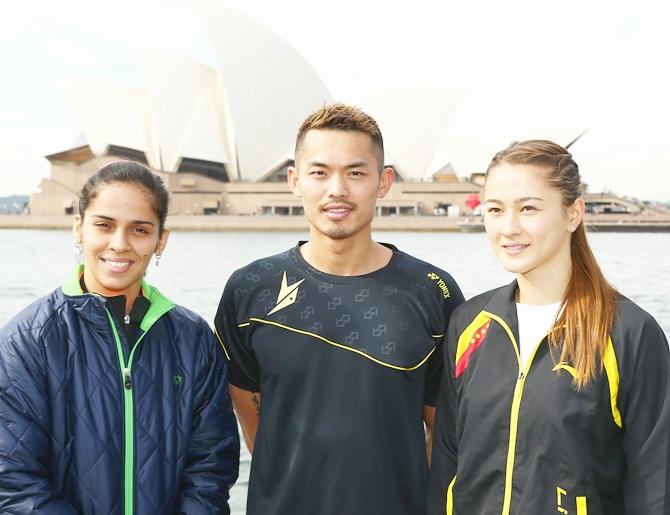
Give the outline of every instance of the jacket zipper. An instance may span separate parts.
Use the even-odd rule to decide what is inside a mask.
[[[504,499],[502,514],[509,515],[511,503],[512,483],[514,467],[517,434],[518,428],[518,419],[525,380],[526,377],[523,371],[520,371],[515,385],[510,418],[510,430],[506,469]],[[515,348],[517,344],[513,341]]]
[[[503,319],[496,315],[486,312],[485,314],[495,320],[501,325],[508,335],[514,348],[516,354],[518,366],[518,374],[514,390],[510,416],[510,430],[506,466],[504,495],[501,515],[509,515],[511,507],[512,486],[514,467],[519,414],[526,377],[539,347],[546,337],[546,335],[536,344],[535,348],[530,356],[525,371],[522,366],[519,349],[519,346],[513,333],[507,324]]]
[[[134,399],[131,372],[134,355],[137,348],[147,331],[142,333],[132,348],[129,357],[128,362],[126,363],[120,338],[113,318],[109,310],[105,309],[110,322],[115,342],[121,375],[124,398],[124,515],[133,515],[134,511]]]

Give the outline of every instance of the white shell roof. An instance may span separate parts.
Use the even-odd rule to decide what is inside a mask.
[[[258,181],[292,151],[297,129],[306,116],[332,99],[327,87],[301,55],[273,32],[249,18],[222,6],[214,0],[204,0],[199,3],[205,23],[211,34],[220,69],[214,70],[191,59],[160,51],[148,50],[139,52],[138,59],[143,88],[101,79],[73,78],[63,81],[63,93],[82,128],[85,138],[95,154],[102,155],[111,144],[144,151],[148,162],[153,168],[175,172],[184,157],[224,163],[232,180]]]
[[[241,178],[253,181],[263,176],[293,145],[298,126],[312,112],[333,100],[325,84],[301,55],[276,34],[248,17],[222,6],[220,2],[208,1],[201,3],[204,21],[211,35],[218,61],[230,117],[233,121]]]
[[[376,119],[383,134],[387,164],[392,164],[405,180],[418,180],[430,177],[449,162],[448,156],[442,152],[440,146],[448,127],[457,111],[464,93],[459,90],[436,84],[416,85],[381,89],[360,103],[360,107]]]
[[[146,122],[149,118],[149,107],[145,91],[137,87],[104,79],[85,77],[63,79],[60,84],[63,95],[79,123],[86,139],[94,154],[101,155],[105,153],[109,145],[121,146],[143,151],[151,167],[160,168],[160,161],[151,126]]]
[[[227,145],[227,138],[225,132],[218,80],[216,71],[204,65],[192,60],[164,52],[144,50],[139,56],[140,71],[146,88],[151,111],[151,120],[160,150],[163,170],[176,172],[183,157],[193,158],[224,163],[230,167],[234,168],[235,159],[231,159],[231,153]],[[238,176],[235,169],[231,175]]]

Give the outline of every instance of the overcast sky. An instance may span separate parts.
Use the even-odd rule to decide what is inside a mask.
[[[591,191],[608,190],[645,199],[670,200],[670,152],[668,124],[670,115],[670,32],[662,2],[608,2],[515,0],[497,1],[429,0],[386,4],[363,0],[285,0],[281,1],[219,0],[271,28],[298,50],[324,79],[335,99],[365,105],[366,100],[387,90],[440,86],[448,95],[458,90],[465,95],[446,133],[444,151],[461,176],[484,169],[493,152],[515,139],[552,138],[564,143],[584,130],[589,130],[572,149]],[[59,92],[58,80],[71,75],[106,77],[140,84],[133,55],[136,48],[156,47],[173,51],[216,67],[216,59],[198,13],[197,2],[182,0],[118,0],[114,2],[67,0],[56,2],[39,1],[13,2],[0,18],[0,61],[3,67],[0,88],[0,195],[36,192],[40,178],[50,173],[44,155],[69,148],[79,135],[79,128]]]

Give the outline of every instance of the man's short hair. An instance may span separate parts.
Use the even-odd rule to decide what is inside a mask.
[[[332,103],[325,106],[308,116],[300,127],[296,139],[295,152],[296,158],[300,146],[307,133],[311,130],[337,130],[349,132],[357,132],[369,135],[379,154],[380,169],[384,164],[384,155],[383,138],[377,122],[369,115],[357,107],[341,103]]]

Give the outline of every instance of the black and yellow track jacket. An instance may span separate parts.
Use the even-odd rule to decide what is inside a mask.
[[[445,372],[437,402],[437,415],[428,501],[428,514],[488,515],[495,514],[531,515],[548,514],[591,515],[670,515],[670,356],[667,340],[656,320],[631,301],[622,297],[603,359],[602,370],[595,379],[578,391],[573,385],[574,369],[551,352],[546,337],[540,342],[525,367],[520,366],[515,295],[517,282],[477,296],[459,307],[452,315],[444,354]]]

